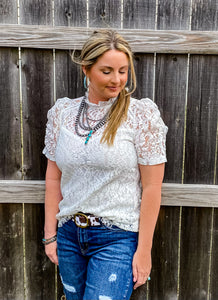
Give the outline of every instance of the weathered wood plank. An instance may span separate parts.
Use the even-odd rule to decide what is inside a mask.
[[[213,234],[212,247],[211,251],[212,251],[211,263],[210,282],[210,300],[217,299],[218,299],[218,283],[217,285],[218,279],[218,236],[218,209],[214,209],[214,215]]]
[[[175,30],[179,29],[188,30],[189,28],[190,3],[190,0],[158,0],[158,5],[157,24],[157,28],[162,30],[163,29]]]
[[[81,1],[73,0],[54,0],[54,24],[56,25],[80,27],[86,27],[87,25],[87,0],[79,0]]]
[[[72,62],[72,60],[69,51],[64,51],[56,50],[55,59],[55,69],[59,71],[55,73],[56,83],[56,96],[57,98],[68,97],[73,99],[74,98],[84,95],[85,91],[84,87],[83,86],[82,74],[80,70],[80,66]]]
[[[35,205],[31,204],[25,204],[24,214],[25,222],[25,232],[26,257],[26,276],[27,280],[26,285],[26,299],[30,299],[39,300],[43,299],[46,300],[55,300],[55,265],[51,263],[51,262],[45,254],[44,247],[41,241],[44,235],[44,205],[40,204]]]
[[[160,109],[164,122],[168,126],[167,143],[166,141],[168,162],[166,164],[165,176],[164,177],[165,182],[173,182],[182,183],[183,148],[184,125],[185,113],[186,87],[187,73],[187,56],[183,55],[157,54],[156,64],[155,101]]]
[[[163,53],[187,53],[210,54],[218,54],[218,32],[214,31],[198,31],[164,30],[146,30],[132,29],[120,30],[116,30],[123,35],[129,42],[134,52],[150,53],[154,52]],[[13,25],[0,25],[0,47],[19,47],[53,49],[75,49],[80,50],[90,34],[93,32],[94,28],[75,28],[59,26],[52,27],[46,26],[41,26],[21,25],[17,26]]]
[[[30,50],[26,49],[22,51],[22,84],[23,106],[23,120],[24,142],[24,163],[25,179],[43,179],[44,177],[46,166],[46,158],[42,154],[42,150],[44,147],[44,143],[45,127],[47,119],[47,111],[52,105],[54,96],[53,85],[53,54],[51,50],[38,50],[34,49]]]
[[[218,30],[218,2],[213,0],[201,1],[203,0],[192,0],[192,14],[191,29],[194,30],[205,30],[209,31]]]
[[[22,79],[23,113],[23,127],[24,139],[23,144],[24,160],[24,175],[25,179],[44,179],[45,170],[47,161],[42,152],[44,145],[45,127],[47,119],[47,112],[52,104],[54,96],[53,79],[53,52],[50,50],[26,49],[22,49]],[[55,271],[54,266],[45,261],[44,254],[44,250],[41,246],[40,239],[42,236],[42,229],[44,221],[42,217],[42,209],[36,210],[34,203],[28,207],[25,203],[25,241],[26,271],[26,289],[27,299],[55,299]],[[33,255],[33,250],[35,244],[35,255]],[[36,224],[39,222],[40,226]],[[46,287],[51,287],[52,289]]]
[[[179,299],[186,300],[200,300],[208,300],[208,290],[209,270],[210,252],[210,245],[211,225],[212,209],[208,208],[183,208],[182,221],[181,239],[181,243],[180,248],[181,248],[180,273],[180,282]]]
[[[155,25],[156,5],[156,0],[146,0],[148,1],[140,0],[136,0],[134,1],[130,0],[126,0],[124,1],[123,14],[123,28],[138,29],[155,29]]]
[[[181,206],[204,207],[218,207],[218,185],[205,185],[197,184],[193,185],[189,184],[182,184],[164,183],[162,189],[162,206]],[[44,203],[45,182],[40,180],[27,180],[23,181],[15,180],[0,180],[0,203],[33,203],[37,204]]]
[[[116,28],[116,29],[121,27],[121,1],[113,0],[89,0],[89,9],[88,7],[89,13],[89,27],[95,27],[112,28]]]
[[[218,56],[203,56],[193,55],[190,59],[189,86],[188,94],[187,115],[186,145],[184,183],[213,184],[214,180],[215,154],[216,148],[217,118],[218,120],[218,91],[217,87],[218,77]]]
[[[16,49],[1,48],[0,51],[0,146],[0,178],[5,179],[19,179],[22,177],[21,170],[21,145],[20,122],[20,110],[19,87],[19,71],[18,50]]]
[[[149,300],[158,299],[164,300],[177,299],[177,291],[178,257],[179,233],[179,225],[180,207],[161,207],[160,213],[158,219],[154,235],[154,238],[152,250],[152,265],[151,280],[149,283]]]
[[[156,57],[155,82],[155,100],[161,112],[164,121],[168,127],[167,142],[166,141],[168,162],[166,166],[165,174],[164,178],[165,182],[173,182],[182,183],[183,153],[184,131],[186,88],[188,55],[178,55],[160,54],[158,53]],[[178,260],[180,245],[180,215],[181,209],[178,207],[176,211],[168,207],[165,212],[164,218],[160,215],[158,221],[162,224],[156,228],[156,250],[153,264],[156,264],[156,275],[159,279],[151,283],[150,291],[151,299],[177,299],[179,264]],[[177,0],[173,1],[165,0],[162,1],[158,0],[157,21],[156,28],[163,30],[171,30],[180,29],[185,30],[189,28],[189,7],[187,1]],[[169,247],[163,247],[157,243],[158,237],[164,235],[163,243]],[[165,263],[161,261],[165,256]],[[172,240],[176,243],[172,245]],[[166,226],[169,229],[166,231]]]
[[[22,98],[23,152],[23,174],[25,179],[44,179],[46,166],[46,159],[42,153],[44,145],[45,126],[47,119],[47,112],[54,98],[54,83],[53,50],[22,49],[21,53],[22,71],[21,77],[22,89]],[[41,239],[43,236],[43,228],[44,222],[43,205],[30,204],[24,204],[25,244],[25,287],[26,299],[44,299],[55,300],[55,268],[45,256],[44,249],[41,243]],[[22,0],[20,4],[20,23],[29,24],[52,25],[52,0],[45,0],[30,1]]]
[[[36,0],[19,0],[20,8],[20,24],[41,25],[52,25],[52,0],[40,0],[34,1]]]
[[[0,7],[0,23],[5,24],[9,23],[10,24],[16,24],[18,20],[17,3],[16,1],[12,0],[1,0]]]
[[[0,204],[0,235],[1,239],[0,246],[0,287],[0,298],[7,300],[21,300],[25,299],[24,290],[24,277],[23,254],[23,236],[22,213],[22,204]]]
[[[154,55],[152,54],[148,54],[136,53],[134,56],[134,62],[136,74],[137,84],[137,88],[133,96],[139,99],[147,97],[151,99],[154,99],[153,90],[154,70]]]

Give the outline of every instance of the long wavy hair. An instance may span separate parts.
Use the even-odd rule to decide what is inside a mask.
[[[119,94],[117,100],[112,106],[110,110],[108,118],[106,127],[103,133],[101,140],[102,143],[106,142],[108,145],[112,145],[114,141],[118,127],[120,126],[122,122],[126,120],[127,116],[128,109],[130,101],[130,95],[135,91],[136,87],[136,79],[133,61],[133,54],[131,49],[127,41],[120,35],[116,31],[112,30],[105,29],[101,29],[93,32],[93,33],[88,39],[85,43],[82,49],[81,53],[79,57],[75,57],[74,52],[72,56],[72,60],[78,64],[85,67],[88,71],[96,63],[97,59],[101,56],[107,51],[115,49],[116,50],[121,51],[127,55],[129,63],[128,78],[128,88],[125,87]]]

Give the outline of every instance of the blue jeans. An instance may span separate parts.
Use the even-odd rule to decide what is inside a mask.
[[[115,226],[109,227],[103,225],[96,227],[78,228],[72,220],[70,220],[58,229],[58,234],[57,238],[58,248],[59,270],[67,300],[122,300],[130,298],[133,288],[132,263],[133,256],[136,250],[138,239],[138,233],[123,230]]]

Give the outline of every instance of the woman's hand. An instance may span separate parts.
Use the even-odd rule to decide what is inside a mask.
[[[150,274],[151,270],[151,251],[149,250],[141,251],[137,250],[134,255],[132,264],[133,274],[133,281],[135,282],[134,289],[135,289],[144,284],[147,280]]]
[[[53,242],[47,245],[45,245],[45,252],[46,254],[49,258],[54,264],[58,265],[57,247],[57,242],[55,242],[57,241]]]

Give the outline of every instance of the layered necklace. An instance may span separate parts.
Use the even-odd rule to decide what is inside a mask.
[[[85,144],[85,146],[88,142],[93,133],[95,132],[104,125],[107,121],[108,116],[109,112],[106,113],[101,119],[97,120],[90,119],[88,116],[88,110],[89,106],[87,102],[86,101],[86,96],[84,96],[80,104],[76,118],[75,123],[75,131],[78,136],[82,137],[86,137]],[[92,127],[89,122],[90,121],[92,121],[97,122],[95,126]],[[87,131],[86,133],[82,134],[79,132],[79,128],[83,130],[83,131]]]

